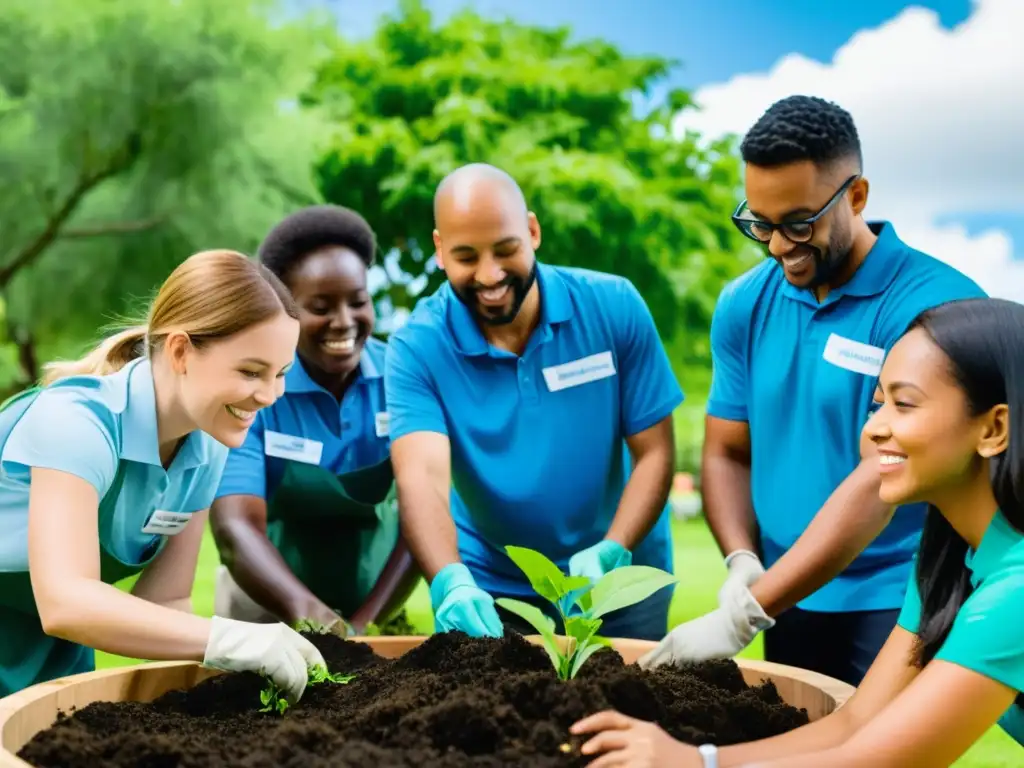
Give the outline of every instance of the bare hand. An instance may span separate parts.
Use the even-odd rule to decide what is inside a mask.
[[[601,755],[587,765],[594,768],[701,768],[703,761],[696,748],[684,744],[675,740],[655,723],[632,718],[612,710],[606,710],[580,720],[569,729],[573,735],[596,733],[581,748],[582,755]]]

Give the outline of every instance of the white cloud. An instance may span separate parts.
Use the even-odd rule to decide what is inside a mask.
[[[880,27],[858,31],[825,65],[794,53],[783,58],[768,72],[740,75],[726,83],[699,88],[694,97],[701,111],[687,110],[676,117],[676,131],[693,128],[708,136],[745,132],[773,101],[795,93],[815,95],[835,101],[852,113],[860,133],[871,190],[866,216],[892,220],[903,240],[952,264],[979,282],[991,294],[1024,301],[1024,261],[1013,260],[1013,243],[1004,231],[990,230],[970,236],[962,226],[935,224],[943,215],[975,212],[1024,211],[1024,46],[1019,44],[1024,27],[1024,0],[975,0],[970,18],[951,30],[943,29],[935,12],[913,6]]]

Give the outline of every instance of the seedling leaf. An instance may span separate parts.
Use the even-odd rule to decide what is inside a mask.
[[[537,631],[560,679],[565,680],[573,678],[592,653],[611,643],[596,634],[602,623],[601,616],[644,600],[658,590],[677,581],[672,575],[659,569],[645,566],[623,566],[608,573],[595,584],[586,576],[567,576],[549,559],[537,551],[509,545],[505,548],[509,556],[524,573],[537,594],[552,603],[562,619],[567,641],[564,652],[556,639],[554,622],[538,608],[519,600],[500,598],[495,603],[525,620]],[[580,613],[573,610],[578,604]]]
[[[604,638],[593,638],[590,644],[583,647],[575,654],[570,671],[569,678],[571,679],[575,677],[585,662],[597,651],[609,645],[606,641],[602,642]]]
[[[535,592],[549,601],[554,602],[564,595],[567,590],[564,585],[565,577],[555,563],[541,553],[531,549],[509,545],[505,548],[508,555],[513,561],[525,574]]]
[[[497,598],[494,603],[521,617],[537,630],[542,638],[544,647],[557,671],[561,672],[563,661],[562,654],[555,639],[554,631],[555,627],[554,621],[540,610],[534,606],[524,602],[510,598]]]
[[[592,598],[592,606],[588,616],[598,618],[609,613],[642,601],[660,589],[675,582],[676,578],[670,574],[657,568],[646,566],[627,566],[607,572],[596,584],[590,594]]]
[[[272,681],[268,680],[265,687],[260,691],[260,701],[263,706],[259,712],[270,712],[275,711],[279,714],[283,714],[291,706],[281,690]],[[355,678],[355,675],[345,675],[338,673],[330,673],[326,667],[321,665],[308,667],[308,680],[307,685],[317,685],[327,683],[346,684]]]

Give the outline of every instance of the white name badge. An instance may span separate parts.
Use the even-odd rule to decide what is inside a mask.
[[[549,390],[553,392],[613,376],[616,372],[611,352],[605,351],[570,362],[543,369],[543,374]]]
[[[839,336],[833,333],[827,341],[823,355],[823,359],[832,364],[844,369],[870,376],[877,377],[880,373],[884,357],[884,349],[859,342]]]
[[[389,412],[379,412],[375,414],[375,430],[377,438],[389,437]]]
[[[317,441],[267,430],[265,434],[265,455],[310,464],[319,465],[322,456],[323,444]]]
[[[152,535],[174,535],[181,532],[192,518],[192,512],[175,512],[160,510],[155,510],[150,517],[146,524],[142,529],[142,533]]]

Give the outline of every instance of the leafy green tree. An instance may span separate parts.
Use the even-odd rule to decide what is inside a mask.
[[[16,345],[20,370],[11,372],[8,354],[0,385],[22,384],[36,376],[40,362],[54,355],[76,353],[95,338],[99,327],[145,300],[175,265],[196,250],[218,247],[251,250],[274,220],[293,207],[318,200],[312,169],[321,128],[313,111],[298,109],[294,98],[307,84],[316,59],[334,31],[309,23],[272,23],[273,4],[246,0],[185,0],[129,3],[122,0],[5,0],[0,9],[0,246],[0,292],[5,300],[7,341]]]
[[[689,434],[702,406],[710,366],[708,336],[711,313],[722,285],[749,265],[749,249],[729,221],[740,187],[739,165],[731,142],[704,144],[695,135],[678,140],[671,136],[671,116],[690,103],[688,94],[673,90],[662,103],[646,108],[643,103],[674,63],[660,58],[627,56],[602,41],[572,42],[569,29],[545,29],[486,19],[466,10],[438,27],[419,0],[405,0],[396,15],[383,18],[374,38],[363,42],[341,41],[302,101],[328,111],[334,125],[332,146],[318,166],[320,187],[325,199],[358,209],[374,224],[383,248],[397,256],[379,302],[382,311],[411,306],[422,291],[432,292],[444,278],[431,264],[432,195],[441,177],[461,164],[483,160],[505,169],[519,181],[544,230],[540,258],[549,263],[587,267],[628,276],[646,298],[690,400],[679,416],[688,433],[680,442],[680,463],[693,465],[695,443]]]

